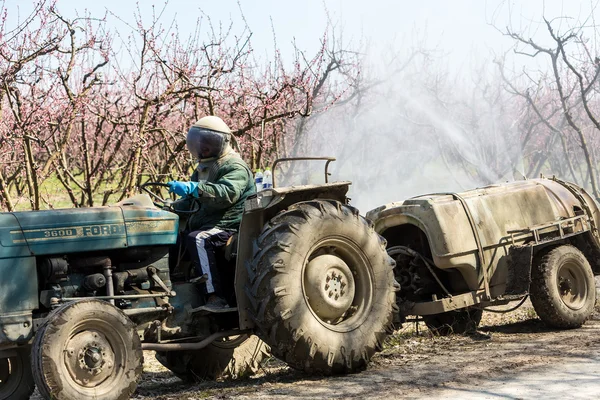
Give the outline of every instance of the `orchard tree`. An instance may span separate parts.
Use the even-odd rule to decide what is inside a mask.
[[[139,184],[149,179],[182,178],[188,176],[192,163],[185,147],[185,132],[194,121],[205,115],[220,115],[232,128],[236,147],[254,168],[266,166],[280,155],[286,155],[296,146],[304,131],[302,121],[351,96],[354,82],[362,69],[351,49],[341,47],[333,38],[334,28],[327,27],[315,54],[308,54],[293,46],[290,60],[277,48],[271,62],[260,61],[252,46],[252,30],[244,23],[214,23],[207,15],[201,15],[192,34],[188,36],[181,33],[175,21],[162,21],[163,9],[158,9],[146,20],[138,8],[131,24],[110,12],[101,16],[86,15],[69,18],[62,14],[55,3],[43,1],[15,28],[7,28],[8,10],[3,6],[4,19],[0,29],[0,113],[0,189],[2,205],[9,210],[24,208],[23,198],[31,208],[54,207],[61,196],[77,207],[103,204],[133,194]]]
[[[539,147],[548,152],[538,160],[538,165],[547,160],[552,164],[551,150],[557,147],[562,151],[561,157],[562,162],[554,162],[554,166],[567,176],[590,187],[595,197],[600,197],[596,156],[599,142],[600,124],[600,116],[598,112],[598,80],[600,73],[600,60],[595,45],[597,32],[593,27],[589,30],[587,22],[574,23],[564,18],[551,20],[543,18],[543,26],[546,34],[544,45],[541,39],[533,39],[508,27],[504,33],[515,41],[515,53],[524,57],[540,60],[549,69],[525,69],[519,73],[512,72],[509,77],[503,62],[498,63],[503,72],[504,80],[509,91],[525,100],[532,111],[546,131],[545,144]]]

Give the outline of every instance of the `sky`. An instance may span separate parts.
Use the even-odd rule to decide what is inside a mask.
[[[575,18],[588,14],[598,0],[425,0],[421,1],[403,0],[304,0],[300,1],[280,0],[194,0],[145,1],[121,0],[57,0],[58,9],[65,15],[88,10],[94,15],[101,16],[107,8],[125,21],[133,21],[133,15],[138,4],[143,14],[150,15],[153,4],[158,11],[166,4],[163,16],[164,21],[176,20],[181,30],[191,29],[203,11],[214,21],[240,21],[241,10],[253,33],[253,44],[257,50],[263,49],[267,57],[273,46],[272,24],[280,47],[284,50],[294,40],[303,49],[309,51],[316,48],[327,23],[327,16],[342,30],[347,41],[367,41],[371,47],[388,48],[399,48],[415,41],[415,37],[425,37],[428,46],[438,46],[447,54],[448,62],[459,69],[474,58],[492,52],[498,53],[510,48],[511,42],[496,30],[511,25],[518,29],[521,25],[537,25],[541,22],[540,15],[544,13],[549,19],[563,14]],[[13,11],[19,8],[23,17],[31,8],[34,1],[4,0],[11,19],[16,15]],[[123,26],[116,18],[112,18],[115,27]]]
[[[467,75],[484,60],[489,61],[508,53],[507,65],[511,65],[516,58],[515,70],[519,70],[521,64],[534,67],[537,60],[514,56],[512,50],[514,42],[501,33],[508,27],[543,44],[548,39],[543,24],[542,15],[551,20],[564,15],[564,25],[573,24],[591,14],[599,14],[598,0],[332,0],[161,0],[55,0],[60,12],[69,18],[88,11],[93,16],[102,17],[109,9],[108,26],[122,34],[128,32],[127,23],[134,24],[134,14],[138,6],[146,22],[150,21],[153,12],[162,12],[161,21],[166,25],[176,20],[181,34],[192,33],[202,14],[209,16],[213,23],[233,23],[234,31],[241,34],[244,18],[253,34],[251,40],[255,57],[268,61],[272,58],[274,46],[273,31],[284,62],[293,59],[293,42],[308,54],[315,54],[329,18],[338,36],[342,32],[346,48],[367,49],[371,64],[375,66],[385,55],[415,47],[434,49],[443,54],[444,68]],[[33,8],[34,0],[0,0],[8,10],[9,22],[25,18]]]

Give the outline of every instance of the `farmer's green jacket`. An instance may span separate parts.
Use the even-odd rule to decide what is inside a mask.
[[[200,206],[199,211],[190,217],[190,231],[210,229],[214,227],[226,230],[238,230],[244,209],[244,202],[250,196],[256,193],[255,185],[252,172],[248,166],[236,152],[231,151],[216,160],[206,163],[199,163],[191,178],[195,182],[199,182],[198,191]]]

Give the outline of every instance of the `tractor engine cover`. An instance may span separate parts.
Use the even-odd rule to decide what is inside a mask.
[[[108,257],[122,268],[143,267],[160,259],[167,253],[170,246],[176,243],[178,231],[179,219],[177,215],[156,207],[148,196],[142,195],[126,200],[114,206],[86,208],[0,213],[0,321],[0,344],[14,342],[27,342],[32,336],[32,312],[40,307],[38,282],[57,283],[65,280],[75,270],[82,269],[87,276],[99,272],[92,263],[84,261],[101,257]],[[89,290],[103,287],[102,279],[95,275],[85,280]]]

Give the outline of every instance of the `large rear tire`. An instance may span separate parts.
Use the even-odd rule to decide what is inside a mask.
[[[385,240],[374,231],[372,224],[361,217],[356,209],[331,200],[320,200],[297,203],[275,217],[267,224],[256,241],[253,261],[248,267],[249,280],[247,292],[251,305],[251,314],[257,326],[259,336],[270,345],[273,354],[295,368],[311,373],[333,374],[355,372],[364,369],[375,352],[381,350],[386,336],[393,331],[392,319],[395,306],[395,282],[393,272],[394,262],[385,252]]]
[[[186,352],[180,351],[156,352],[156,358],[161,364],[172,371],[176,376],[185,381],[211,380],[223,378],[237,379],[250,376],[258,371],[264,358],[269,355],[269,347],[256,336],[241,335],[214,342],[200,350]]]
[[[532,270],[532,281],[530,285],[530,293],[532,305],[542,321],[550,326],[558,328],[576,328],[581,326],[591,315],[594,309],[596,296],[595,282],[592,270],[588,261],[581,251],[572,245],[562,245],[551,250],[534,263]]]
[[[29,399],[35,387],[31,370],[30,357],[29,359],[30,346],[25,346],[9,350],[8,351],[14,354],[6,358],[0,358],[0,400],[22,400]]]
[[[44,325],[36,332],[32,352],[33,376],[40,393],[45,399],[61,400],[84,399],[107,400],[128,400],[135,390],[143,367],[143,357],[140,341],[134,325],[126,315],[108,302],[91,299],[69,303],[51,313]]]

